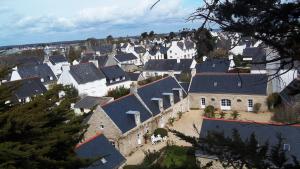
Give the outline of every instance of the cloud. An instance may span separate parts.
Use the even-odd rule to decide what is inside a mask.
[[[67,15],[57,14],[54,12],[45,14],[35,15],[26,14],[25,16],[16,12],[17,17],[14,17],[10,25],[5,28],[0,28],[0,32],[9,32],[10,35],[14,33],[19,35],[26,34],[30,34],[36,37],[36,34],[51,35],[55,35],[55,33],[63,33],[70,34],[70,32],[85,33],[89,36],[88,31],[92,32],[99,31],[106,32],[106,34],[115,34],[109,31],[118,28],[135,27],[140,27],[146,25],[153,25],[177,23],[179,24],[185,22],[185,18],[191,13],[190,9],[183,5],[183,0],[161,0],[151,11],[150,8],[157,0],[132,0],[108,1],[105,4],[104,2],[91,7],[86,6],[83,8],[79,8],[73,12]],[[0,12],[8,9],[4,8],[0,8]],[[128,29],[123,31],[128,31]]]

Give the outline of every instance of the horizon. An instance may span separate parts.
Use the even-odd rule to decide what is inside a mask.
[[[185,27],[191,29],[199,27],[200,22],[187,22],[187,17],[201,5],[201,1],[185,0],[162,0],[150,11],[151,6],[158,0],[146,0],[142,2],[137,0],[115,0],[112,2],[108,0],[100,0],[102,1],[93,0],[83,3],[78,0],[66,0],[62,2],[55,0],[46,0],[41,2],[37,0],[29,0],[25,2],[18,0],[11,1],[7,0],[0,1],[0,18],[3,23],[0,27],[0,46],[12,46],[67,41],[84,40],[90,38],[104,39],[109,35],[116,37],[120,37],[135,36],[139,35],[143,32],[148,32],[153,31],[158,34],[172,32],[177,32]]]

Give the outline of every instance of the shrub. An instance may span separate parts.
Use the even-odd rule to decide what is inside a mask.
[[[222,111],[221,111],[219,115],[220,115],[220,119],[224,119],[227,113],[226,113]]]
[[[274,113],[272,117],[272,120],[277,122],[284,123],[296,123],[300,121],[300,111],[296,109],[288,108],[286,109],[280,108],[277,109],[276,110],[275,108]]]
[[[162,137],[168,136],[168,131],[166,129],[162,128],[157,128],[154,132],[154,136],[157,136],[158,134]]]
[[[270,94],[267,98],[266,102],[269,110],[270,110],[277,107],[277,106],[281,104],[281,98],[279,94],[277,93],[274,93]]]
[[[258,113],[261,107],[261,103],[255,103],[253,107],[253,111],[254,113]]]
[[[182,112],[178,112],[178,117],[180,120],[183,114]]]
[[[211,105],[207,106],[204,110],[204,116],[208,118],[214,118],[215,116],[215,110],[214,106]]]
[[[172,127],[174,122],[175,122],[175,118],[173,117],[171,118],[169,118],[168,122]]]
[[[239,112],[235,110],[235,112],[234,110],[231,114],[231,117],[235,120],[240,116]]]
[[[112,98],[117,99],[130,93],[130,89],[124,88],[125,87],[121,87],[119,88],[118,88],[114,90],[109,91],[107,95],[107,97],[114,97]]]

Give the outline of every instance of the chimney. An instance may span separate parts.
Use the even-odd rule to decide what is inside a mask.
[[[196,74],[197,73],[196,68],[192,68],[191,71],[191,75],[193,78]]]
[[[130,93],[135,94],[135,95],[139,92],[137,90],[138,86],[137,88],[137,83],[133,82],[132,84],[131,82],[130,89]]]

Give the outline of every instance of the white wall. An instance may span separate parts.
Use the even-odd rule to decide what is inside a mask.
[[[22,79],[17,70],[14,70],[12,73],[10,81],[14,81]]]

